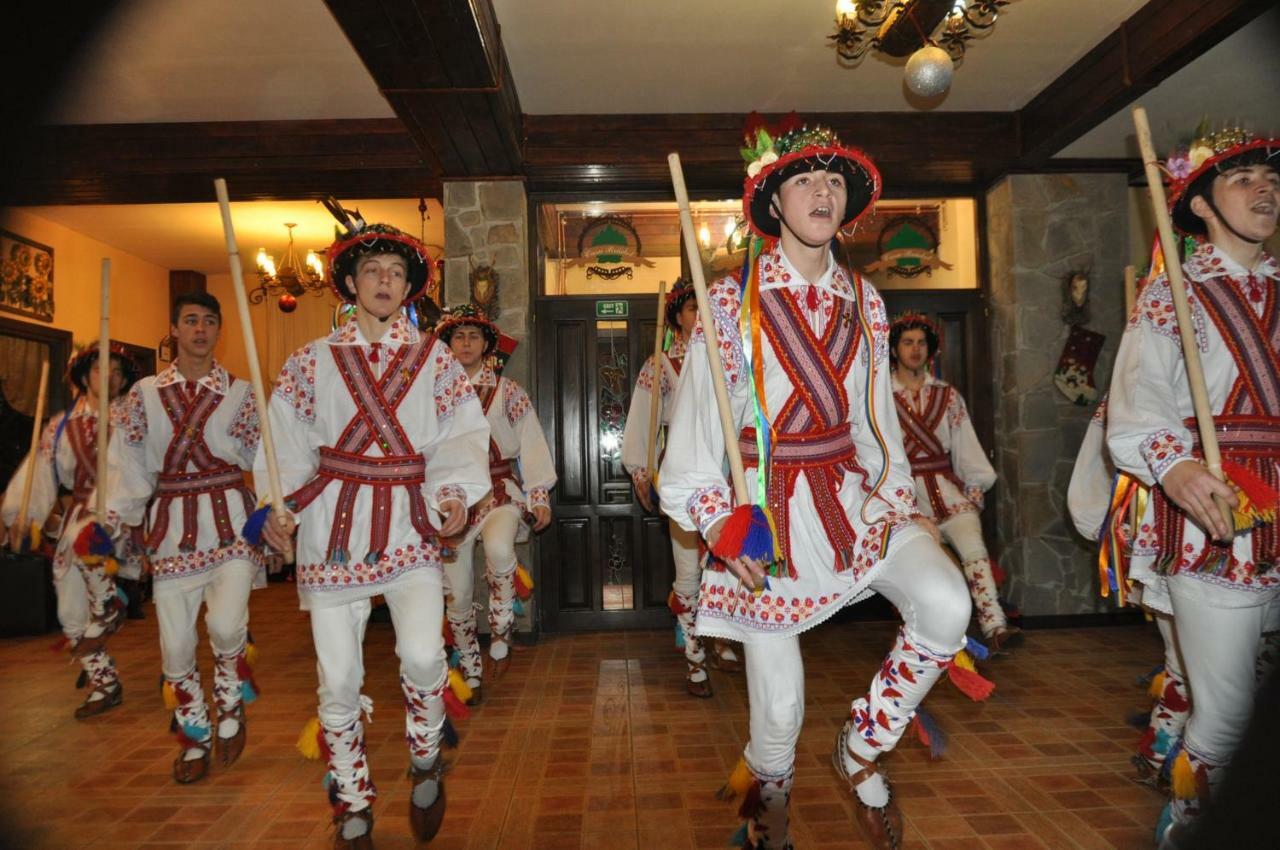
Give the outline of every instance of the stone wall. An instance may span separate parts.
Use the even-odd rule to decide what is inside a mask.
[[[1062,279],[1072,269],[1083,266],[1091,268],[1091,320],[1086,327],[1107,337],[1094,377],[1100,393],[1105,392],[1123,325],[1123,270],[1128,254],[1127,181],[1123,175],[1013,175],[996,184],[987,194],[987,240],[991,278],[993,393],[996,403],[998,531],[997,556],[1011,579],[1006,594],[1027,615],[1071,614],[1108,610],[1111,603],[1098,597],[1094,546],[1076,534],[1067,512],[1066,492],[1077,451],[1094,407],[1073,405],[1056,389],[1052,378],[1069,330],[1060,316]]]
[[[528,389],[531,383],[532,359],[530,336],[532,322],[529,275],[527,198],[523,182],[516,180],[495,181],[452,181],[444,183],[445,241],[444,306],[455,306],[470,300],[470,272],[472,263],[493,265],[499,277],[496,321],[501,330],[518,341],[519,345],[503,373]],[[477,543],[474,561],[475,568],[474,601],[487,606],[488,591],[484,579],[483,546]],[[536,618],[536,591],[533,605],[528,605],[526,615],[518,618],[518,631],[528,635]],[[528,544],[517,545],[517,556],[532,572],[536,582],[540,577]],[[477,614],[480,631],[487,632],[487,615],[482,611]]]

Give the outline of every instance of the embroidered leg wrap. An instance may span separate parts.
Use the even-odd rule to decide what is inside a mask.
[[[447,612],[454,645],[459,654],[459,669],[469,685],[474,688],[481,683],[482,673],[482,664],[480,648],[477,636],[475,609],[469,606],[465,612],[456,613],[452,611]]]
[[[443,728],[445,721],[444,692],[447,686],[447,668],[442,668],[441,677],[433,687],[424,688],[414,683],[402,674],[400,681],[405,700],[406,714],[406,739],[412,759],[425,763],[432,763],[439,756]]]
[[[79,660],[84,671],[88,688],[92,691],[104,694],[114,689],[119,681],[113,658],[104,650],[100,649],[79,656]]]
[[[204,694],[198,670],[192,670],[188,675],[176,680],[169,680],[168,684],[172,687],[177,703],[174,713],[179,741],[184,749],[192,749],[195,744],[201,744],[207,747],[211,742],[212,731]]]
[[[789,801],[794,778],[794,766],[787,773],[779,775],[761,774],[752,769],[753,782],[740,807],[738,814],[746,820],[747,846],[767,850],[783,850],[790,847],[789,838]]]
[[[934,653],[907,637],[904,629],[900,629],[893,646],[872,681],[867,695],[854,701],[850,708],[855,731],[849,738],[850,749],[870,761],[894,747],[915,714],[917,708],[934,684],[946,670],[953,655]]]
[[[487,571],[487,581],[489,589],[489,611],[488,616],[491,638],[490,654],[495,660],[507,657],[514,634],[515,626],[513,603],[515,595],[515,575],[516,563],[514,559],[509,566],[500,568],[490,564]]]
[[[1182,734],[1190,709],[1187,686],[1184,677],[1176,670],[1165,668],[1161,693],[1152,709],[1148,726],[1139,743],[1139,755],[1154,768],[1158,769],[1163,765],[1172,745]]]
[[[1186,760],[1187,765],[1174,765],[1174,795],[1170,808],[1173,824],[1188,824],[1198,817],[1214,792],[1216,786],[1225,776],[1225,765],[1213,764],[1187,746],[1185,740],[1177,758]],[[1190,776],[1187,787],[1179,781],[1178,774],[1185,771],[1188,766]]]
[[[963,573],[968,583],[971,596],[974,602],[978,622],[984,637],[988,637],[998,629],[1007,626],[1007,621],[998,600],[998,594],[989,559],[985,557],[965,562],[962,566]]]
[[[349,811],[358,811],[370,808],[378,795],[370,774],[361,719],[358,717],[338,730],[323,726],[323,738],[329,754],[328,762],[329,770],[324,779],[335,817],[339,817]]]
[[[213,691],[214,703],[219,716],[235,713],[241,704],[243,695],[241,672],[249,673],[243,647],[240,651],[229,655],[220,655],[215,653],[215,677]],[[251,681],[250,677],[246,676],[245,681]]]
[[[705,669],[706,657],[703,645],[695,633],[698,594],[686,595],[673,590],[669,599],[669,607],[675,615],[681,633],[686,661],[689,667],[688,680],[695,682],[705,681],[708,675]]]

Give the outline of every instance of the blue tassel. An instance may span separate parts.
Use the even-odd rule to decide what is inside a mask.
[[[684,649],[686,645],[684,633],[680,623],[677,621],[675,625],[675,643],[677,649]]]
[[[513,598],[513,613],[517,616],[525,616],[525,607],[522,601],[518,598]]]
[[[461,657],[460,651],[454,648],[450,654],[448,664],[450,668],[457,669],[460,667]]]
[[[250,680],[241,680],[241,694],[243,703],[247,704],[251,703],[257,699],[258,695]]]
[[[123,589],[118,584],[116,587],[115,594],[119,600],[122,606],[127,607],[129,603],[129,598]]]
[[[1158,774],[1160,778],[1167,782],[1171,782],[1172,776],[1172,768],[1180,753],[1183,747],[1183,742],[1180,735],[1172,744],[1168,746],[1167,752]]]
[[[978,661],[986,661],[990,654],[988,649],[981,643],[970,637],[966,637],[966,650]]]
[[[1161,843],[1163,837],[1172,824],[1172,802],[1168,802],[1163,808],[1158,819],[1155,832],[1155,836],[1157,844]]]
[[[740,848],[746,846],[748,839],[748,827],[746,822],[744,821],[730,839],[729,846]]]
[[[936,759],[941,758],[945,752],[947,744],[947,736],[932,715],[921,708],[916,709],[915,720],[926,734],[931,758]]]
[[[451,749],[458,747],[459,742],[459,737],[457,732],[450,719],[446,716],[442,728],[442,745]]]
[[[741,552],[742,557],[753,559],[768,563],[774,562],[774,544],[772,532],[767,518],[763,510],[757,505],[753,505],[751,511],[751,521],[746,535],[742,543]]]
[[[331,772],[326,772],[322,778],[322,787],[327,793],[334,781],[334,778]]]
[[[263,530],[271,510],[270,505],[263,505],[250,514],[242,529],[242,535],[247,542],[254,546],[262,545],[263,539]]]
[[[328,792],[328,798],[330,805],[335,807],[339,805],[339,790],[338,783],[330,776],[330,782],[327,788]]]
[[[208,740],[211,735],[211,729],[208,727],[201,727],[181,722],[180,727],[183,734],[192,741],[201,742]]]

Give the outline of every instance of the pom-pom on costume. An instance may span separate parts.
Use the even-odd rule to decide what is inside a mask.
[[[1108,406],[1107,444],[1116,466],[1151,488],[1151,496],[1139,519],[1129,569],[1130,577],[1143,585],[1142,603],[1173,615],[1193,702],[1182,745],[1183,794],[1178,794],[1176,764],[1172,823],[1184,829],[1219,782],[1251,714],[1259,638],[1280,628],[1280,575],[1275,568],[1280,537],[1274,517],[1280,443],[1280,265],[1263,250],[1254,268],[1244,268],[1220,246],[1205,240],[1183,264],[1194,339],[1198,347],[1227,478],[1241,489],[1234,540],[1225,544],[1212,540],[1166,493],[1162,483],[1179,464],[1200,462],[1201,452],[1169,282],[1165,274],[1154,277],[1142,292],[1117,354]],[[1213,202],[1213,179],[1238,167],[1279,164],[1280,139],[1258,139],[1243,131],[1207,132],[1203,128],[1188,150],[1172,156],[1165,166],[1176,182],[1168,196],[1173,222],[1187,235],[1205,235],[1209,229],[1191,209],[1195,196],[1203,196],[1221,225],[1245,243],[1260,244],[1241,236]],[[1276,189],[1263,179],[1254,191],[1276,200]]]
[[[488,468],[492,491],[469,511],[467,527],[461,536],[446,541],[454,555],[444,561],[448,586],[447,613],[466,684],[473,692],[481,687],[483,674],[473,601],[475,579],[473,569],[476,541],[481,541],[484,547],[490,635],[490,654],[496,673],[506,668],[514,636],[516,599],[529,596],[520,592],[515,544],[527,540],[534,507],[550,507],[549,491],[556,481],[555,468],[546,439],[527,393],[518,383],[500,374],[488,360],[498,345],[499,330],[476,306],[468,304],[446,311],[436,331],[444,345],[449,345],[456,330],[466,325],[480,329],[485,339],[485,355],[471,381],[490,429]],[[473,693],[471,702],[481,699]]]
[[[100,352],[96,342],[72,356],[67,368],[67,379],[78,391],[79,397],[67,411],[52,416],[37,443],[23,460],[6,489],[0,518],[8,529],[17,521],[23,485],[28,468],[34,465],[27,517],[33,528],[42,527],[58,502],[60,489],[71,490],[71,502],[62,516],[54,551],[53,572],[59,619],[69,650],[78,659],[89,695],[76,712],[77,719],[93,716],[119,704],[122,693],[113,659],[106,651],[107,640],[120,626],[127,601],[117,589],[117,579],[137,579],[141,574],[141,553],[132,534],[122,535],[118,541],[107,540],[99,555],[82,558],[75,549],[78,536],[94,527],[90,502],[97,472],[97,404],[91,404],[86,389],[87,377]],[[136,364],[117,343],[110,350],[123,369],[122,394],[138,379]],[[118,397],[111,402],[110,414],[115,425],[124,411],[124,398]]]
[[[881,781],[874,768],[856,768],[895,746],[924,697],[964,646],[970,606],[962,576],[918,523],[913,482],[893,406],[888,359],[888,320],[880,296],[868,282],[829,259],[818,280],[805,280],[779,245],[753,246],[742,274],[717,281],[708,292],[752,500],[770,524],[778,552],[769,568],[767,587],[759,594],[718,564],[702,572],[697,629],[700,637],[719,636],[744,642],[750,709],[750,739],[743,756],[758,789],[747,817],[749,846],[788,847],[786,815],[804,709],[804,677],[798,634],[822,623],[842,607],[880,591],[903,613],[904,625],[865,695],[854,700],[834,758],[842,780],[855,773],[860,801],[864,782]],[[693,333],[680,377],[658,489],[664,511],[686,529],[705,535],[735,509],[723,470],[724,443],[713,394],[702,325]],[[769,203],[787,176],[808,171],[835,171],[845,176],[849,200],[836,222],[850,226],[879,195],[879,174],[864,154],[845,146],[828,129],[796,127],[775,137],[762,128],[748,138],[748,171],[743,204],[755,234],[774,237],[781,231]],[[876,847],[892,847],[872,820],[899,817],[891,797],[859,815]]]
[[[963,398],[955,388],[925,370],[923,385],[913,389],[904,382],[901,364],[896,362],[896,345],[903,331],[919,329],[925,333],[930,363],[938,350],[939,335],[931,320],[921,314],[905,314],[894,319],[890,332],[890,353],[895,366],[892,384],[897,414],[914,481],[916,500],[921,512],[935,521],[946,542],[957,554],[974,603],[981,634],[999,651],[1019,630],[1010,628],[999,600],[993,565],[983,539],[980,517],[985,492],[993,486],[997,477],[976,435]]]
[[[364,676],[362,645],[375,594],[385,597],[396,633],[410,759],[415,770],[443,769],[440,751],[445,724],[446,663],[442,633],[444,603],[437,518],[451,501],[463,509],[476,503],[490,488],[487,460],[488,426],[471,384],[447,347],[432,334],[423,334],[401,313],[388,323],[379,339],[366,339],[357,315],[287,358],[276,383],[269,410],[286,504],[297,520],[296,579],[302,609],[309,611],[319,679],[320,750],[329,761],[328,788],[336,819],[344,824],[354,816],[367,820],[377,793],[369,772],[362,716],[371,706],[360,694]],[[328,252],[332,274],[351,274],[358,258],[382,252],[426,256],[415,239],[385,226],[360,224],[342,235]],[[430,264],[409,264],[409,295],[427,289]],[[432,816],[443,816],[443,785],[430,808]],[[430,830],[418,819],[426,809],[410,806],[415,830]],[[350,280],[333,280],[336,290],[348,292]],[[259,451],[256,472],[265,474],[265,457]]]

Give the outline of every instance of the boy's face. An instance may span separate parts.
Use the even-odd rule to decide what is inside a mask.
[[[1211,185],[1213,200],[1221,217],[1242,236],[1251,241],[1263,242],[1276,232],[1280,203],[1280,174],[1270,165],[1259,164],[1232,169],[1216,177]],[[1201,195],[1191,201],[1191,211],[1205,219],[1212,238],[1215,224],[1213,211]]]
[[[479,364],[484,355],[486,341],[480,328],[473,325],[463,325],[454,330],[450,339],[450,347],[455,357],[465,369],[470,369]]]
[[[110,359],[110,372],[108,377],[109,391],[109,398],[114,399],[119,396],[124,382],[124,371],[122,365],[117,357],[113,356]],[[100,381],[98,362],[91,365],[87,379],[87,388],[95,395]]]
[[[783,182],[775,196],[775,205],[781,212],[782,225],[809,246],[824,245],[836,235],[846,208],[847,188],[844,176],[840,172],[814,171],[795,175]],[[777,212],[771,208],[771,214],[777,216]]]
[[[898,362],[905,368],[912,371],[918,370],[924,365],[928,358],[928,346],[925,332],[920,329],[911,329],[901,332],[895,351]]]
[[[677,317],[679,326],[683,336],[687,341],[692,333],[698,320],[698,310],[696,298],[689,298],[682,306]]]
[[[366,255],[359,260],[354,275],[347,275],[347,286],[355,290],[357,306],[380,320],[385,320],[401,308],[409,287],[407,262],[399,255],[387,253]]]
[[[211,354],[219,338],[221,322],[220,317],[205,306],[189,304],[182,306],[176,323],[171,326],[171,333],[175,340],[179,355],[201,359]]]

